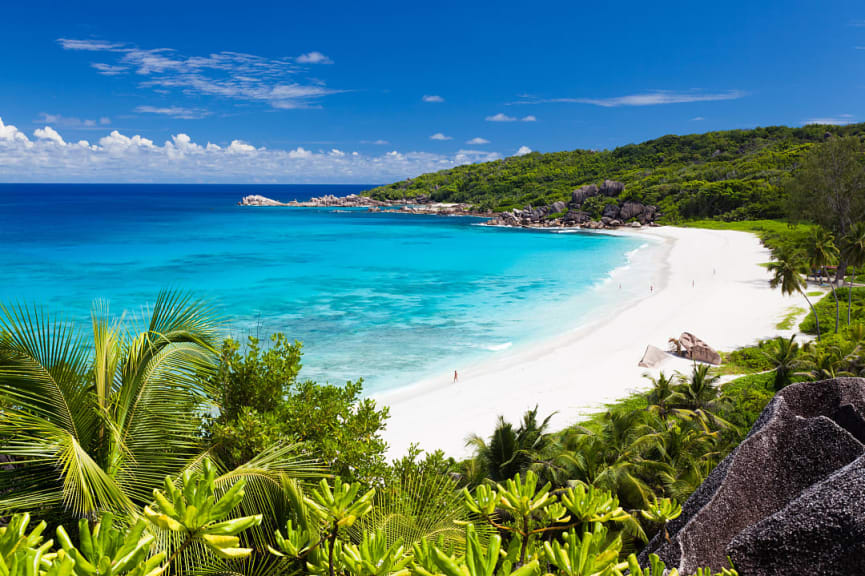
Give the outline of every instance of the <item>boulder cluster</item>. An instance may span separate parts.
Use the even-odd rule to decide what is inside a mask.
[[[361,207],[380,206],[386,204],[368,197],[354,194],[344,196],[325,195],[321,197],[315,197],[305,201],[299,201],[281,202],[259,195],[250,195],[243,197],[239,204],[242,206],[282,206],[305,207]]]
[[[666,564],[688,574],[705,565],[719,571],[731,561],[739,574],[753,576],[804,574],[848,575],[865,573],[865,391],[865,378],[839,378],[831,380],[793,384],[780,391],[765,409],[746,438],[706,479],[684,505],[681,516],[667,524],[667,538],[662,531],[651,541],[640,557],[645,562],[649,553],[657,553]]]
[[[605,229],[626,226],[639,227],[643,225],[651,225],[659,215],[657,207],[630,200],[610,202],[604,208],[599,220],[593,220],[592,214],[583,209],[584,203],[590,198],[598,196],[614,199],[618,199],[624,191],[625,185],[621,181],[605,180],[600,186],[595,184],[584,185],[574,190],[570,202],[559,201],[547,206],[537,207],[528,206],[521,210],[515,209],[511,212],[503,212],[488,224],[495,225],[534,227],[580,227],[594,229]]]

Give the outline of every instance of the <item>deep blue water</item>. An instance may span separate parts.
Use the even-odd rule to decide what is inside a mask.
[[[436,370],[445,372],[561,331],[609,305],[612,291],[597,289],[641,242],[635,238],[501,229],[477,226],[478,219],[292,208],[243,208],[235,205],[243,195],[256,193],[283,200],[362,191],[365,186],[131,185],[6,185],[0,185],[0,301],[43,304],[75,321],[87,323],[92,302],[98,298],[109,299],[112,312],[133,317],[165,287],[189,290],[213,303],[226,322],[226,333],[236,337],[280,331],[305,343],[303,376],[333,383],[363,377],[369,392],[404,385]]]

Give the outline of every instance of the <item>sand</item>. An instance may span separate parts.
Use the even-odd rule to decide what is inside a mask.
[[[435,375],[406,387],[376,395],[375,400],[390,407],[391,416],[384,436],[392,458],[402,456],[412,442],[427,451],[442,449],[447,455],[459,458],[471,455],[464,442],[471,433],[489,437],[500,414],[516,424],[526,410],[538,405],[540,416],[555,412],[551,422],[552,429],[561,429],[609,403],[650,385],[641,375],[690,370],[687,360],[671,357],[653,371],[637,366],[648,344],[667,350],[669,339],[689,330],[718,350],[730,350],[782,333],[775,326],[794,307],[806,307],[801,295],[785,296],[769,287],[769,274],[764,265],[771,257],[755,235],[741,232],[665,227],[619,232],[644,236],[652,246],[633,255],[631,275],[627,270],[606,285],[605,289],[616,290],[618,282],[639,281],[646,283],[644,296],[625,303],[598,319],[575,319],[568,332],[520,349],[508,349],[476,365],[460,367],[458,382],[453,383],[453,373]],[[638,275],[639,269],[652,271]]]

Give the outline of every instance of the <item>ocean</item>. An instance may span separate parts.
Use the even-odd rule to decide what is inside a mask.
[[[185,290],[209,302],[224,321],[225,334],[241,339],[281,332],[304,343],[302,377],[335,384],[363,377],[367,394],[407,385],[433,374],[450,374],[464,366],[569,330],[648,290],[648,276],[627,275],[627,286],[617,286],[633,252],[646,245],[643,239],[594,233],[562,233],[482,227],[478,218],[369,213],[364,210],[238,207],[237,202],[246,194],[261,194],[282,201],[361,192],[371,186],[341,185],[32,185],[0,184],[0,302],[43,306],[88,330],[91,305],[97,299],[109,300],[111,312],[134,321],[162,288]]]

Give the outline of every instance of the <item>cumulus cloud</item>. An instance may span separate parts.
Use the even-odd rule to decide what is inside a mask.
[[[532,151],[530,147],[522,145],[517,151],[514,155],[515,156],[523,156],[531,153]]]
[[[66,144],[61,135],[50,126],[46,126],[43,128],[34,130],[34,135],[37,139],[42,140],[50,141],[65,147]]]
[[[309,64],[333,64],[333,61],[331,59],[320,52],[316,51],[313,51],[308,53],[300,55],[296,59],[298,63]]]
[[[333,62],[320,52],[311,52],[295,58],[267,58],[245,53],[224,51],[203,56],[186,56],[171,48],[144,49],[130,44],[92,40],[62,39],[57,40],[65,50],[84,51],[102,54],[101,60],[114,60],[94,62],[90,65],[100,74],[110,76],[133,74],[140,79],[140,86],[158,91],[176,90],[188,95],[214,96],[232,100],[262,102],[280,109],[317,107],[321,98],[344,91],[328,88],[318,80],[301,77],[305,68],[297,64],[328,64]]]
[[[429,137],[431,140],[444,141],[450,140],[453,138],[440,132],[434,134]]]
[[[391,151],[381,154],[366,154],[335,149],[314,151],[301,147],[290,149],[269,149],[236,138],[227,145],[198,143],[187,133],[176,133],[160,144],[140,135],[128,135],[115,130],[97,140],[66,142],[59,131],[47,126],[36,131],[32,140],[14,126],[5,124],[0,117],[0,181],[129,182],[149,181],[164,182],[371,182],[397,180],[464,164],[500,159],[499,153],[478,150],[461,150],[455,154],[437,154],[419,151]]]
[[[854,117],[849,114],[842,114],[834,117],[822,117],[807,119],[801,123],[805,125],[815,124],[820,125],[846,125],[854,122]]]
[[[421,98],[424,102],[433,103],[442,103],[445,101],[444,98],[438,95],[425,95]]]
[[[135,112],[169,116],[173,118],[188,119],[199,119],[207,116],[211,113],[207,110],[199,108],[191,108],[176,106],[158,107],[147,105],[143,105],[135,108]]]
[[[709,93],[698,91],[679,92],[664,90],[656,90],[637,94],[602,98],[536,98],[527,96],[520,100],[509,104],[571,103],[582,104],[587,104],[604,107],[651,106],[656,105],[733,100],[746,96],[745,92],[738,90],[730,90],[721,92]]]
[[[692,118],[691,117],[691,121],[703,121],[704,119],[705,118],[701,116],[697,116]]]
[[[470,145],[481,145],[488,144],[491,142],[490,141],[481,137],[476,137],[472,139],[467,141],[466,143]]]
[[[376,140],[361,140],[360,144],[386,145],[390,144],[389,143],[389,141],[382,139],[378,139]]]
[[[534,122],[537,120],[535,116],[533,115],[527,115],[521,119],[521,121],[526,122]]]

